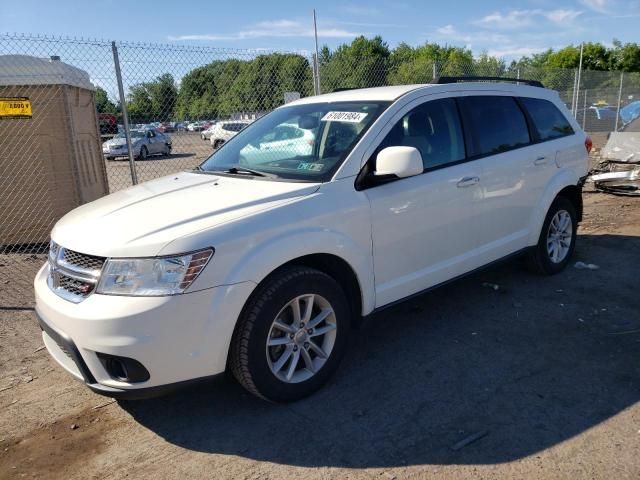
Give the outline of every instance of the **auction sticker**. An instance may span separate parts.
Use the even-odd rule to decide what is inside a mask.
[[[0,97],[0,118],[32,118],[32,108],[31,103],[28,97]]]
[[[320,121],[335,121],[339,122],[360,123],[369,113],[358,112],[336,111],[330,111],[325,114]]]

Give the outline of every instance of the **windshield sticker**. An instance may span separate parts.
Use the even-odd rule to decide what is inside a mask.
[[[369,113],[357,112],[335,111],[330,111],[325,114],[320,121],[334,121],[339,122],[360,123]]]
[[[297,169],[300,170],[304,170],[318,172],[322,170],[324,166],[324,164],[320,163],[305,163],[303,162],[298,165]]]

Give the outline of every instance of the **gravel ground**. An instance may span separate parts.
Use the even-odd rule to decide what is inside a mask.
[[[487,270],[380,313],[352,335],[349,351],[336,377],[315,396],[291,405],[272,405],[253,398],[231,380],[223,380],[154,400],[118,403],[92,393],[54,363],[44,349],[32,310],[0,309],[0,478],[88,479],[151,478],[329,479],[514,478],[557,478],[640,479],[640,368],[637,360],[640,343],[640,304],[636,266],[640,264],[640,202],[636,199],[585,192],[586,213],[574,260],[597,264],[598,270],[580,270],[573,266],[555,277],[541,277],[525,272],[516,260]],[[482,283],[498,284],[497,291]]]

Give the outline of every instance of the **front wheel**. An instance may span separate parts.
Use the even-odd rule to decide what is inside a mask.
[[[148,157],[148,151],[146,147],[147,146],[142,146],[140,151],[139,158],[141,160],[146,160]]]
[[[552,204],[547,213],[540,235],[538,243],[529,254],[528,262],[530,267],[536,272],[548,275],[552,275],[560,272],[566,267],[570,260],[574,250],[577,234],[577,215],[574,205],[566,197],[557,197]]]
[[[280,402],[294,401],[307,396],[319,389],[336,370],[345,352],[350,325],[350,312],[344,292],[338,283],[331,277],[317,270],[306,267],[289,267],[274,274],[259,287],[247,303],[240,318],[231,344],[229,361],[231,371],[244,388],[255,395],[271,401]]]

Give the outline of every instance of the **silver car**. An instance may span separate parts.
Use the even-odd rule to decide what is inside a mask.
[[[140,160],[144,160],[150,156],[159,154],[167,156],[170,154],[172,146],[171,139],[168,135],[150,129],[148,130],[131,130],[131,140],[134,157]],[[103,153],[107,160],[112,160],[118,157],[128,157],[128,151],[125,133],[119,133],[113,138],[103,143]]]

